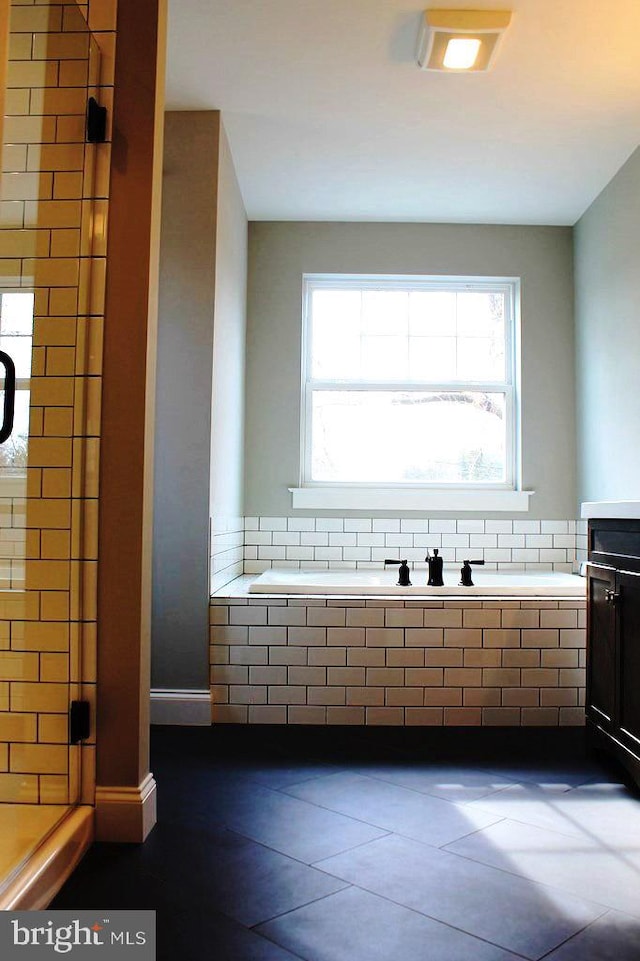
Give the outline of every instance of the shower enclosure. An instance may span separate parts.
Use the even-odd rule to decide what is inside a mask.
[[[110,145],[87,141],[87,108],[89,97],[104,101],[110,88],[100,87],[100,50],[85,21],[86,2],[11,2],[8,65],[3,124],[3,170],[0,191],[0,604],[0,906],[13,906],[17,881],[50,836],[93,801],[98,464],[105,245]],[[90,835],[89,818],[83,830]]]

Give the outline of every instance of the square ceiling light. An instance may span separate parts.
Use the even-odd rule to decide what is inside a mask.
[[[512,17],[511,11],[467,10],[437,10],[424,10],[418,45],[418,64],[422,69],[450,72],[477,72],[489,70],[494,61],[501,36],[509,25]]]

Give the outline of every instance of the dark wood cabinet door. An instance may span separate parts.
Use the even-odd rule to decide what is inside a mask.
[[[586,709],[587,715],[593,722],[607,729],[611,729],[616,715],[616,677],[617,673],[616,652],[616,605],[611,601],[616,592],[616,571],[610,568],[590,565],[588,569],[588,642],[587,665],[587,694]]]
[[[625,572],[618,575],[617,590],[619,596],[617,605],[620,678],[620,694],[618,722],[621,730],[631,741],[630,746],[636,753],[640,744],[640,575]]]

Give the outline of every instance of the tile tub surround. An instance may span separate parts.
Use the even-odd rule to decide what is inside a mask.
[[[214,723],[433,726],[564,726],[584,724],[585,644],[585,601],[579,598],[565,599],[417,600],[255,596],[212,597],[210,609],[212,719]]]
[[[472,557],[485,560],[488,569],[521,570],[537,569],[571,572],[576,556],[577,520],[460,519],[446,518],[415,519],[351,517],[267,517],[245,517],[244,550],[244,572],[258,574],[272,567],[309,568],[357,568],[380,567],[386,557],[403,557],[415,569],[426,568],[425,553],[438,547],[446,565],[456,563]]]

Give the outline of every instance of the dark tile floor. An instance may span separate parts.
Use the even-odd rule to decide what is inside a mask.
[[[158,824],[143,846],[95,844],[54,902],[51,908],[96,909],[152,908],[157,910],[159,959],[230,961],[539,961],[640,961],[640,796],[625,784],[621,770],[587,754],[582,730],[419,730],[228,728],[156,728],[152,735],[152,767],[158,783]]]

